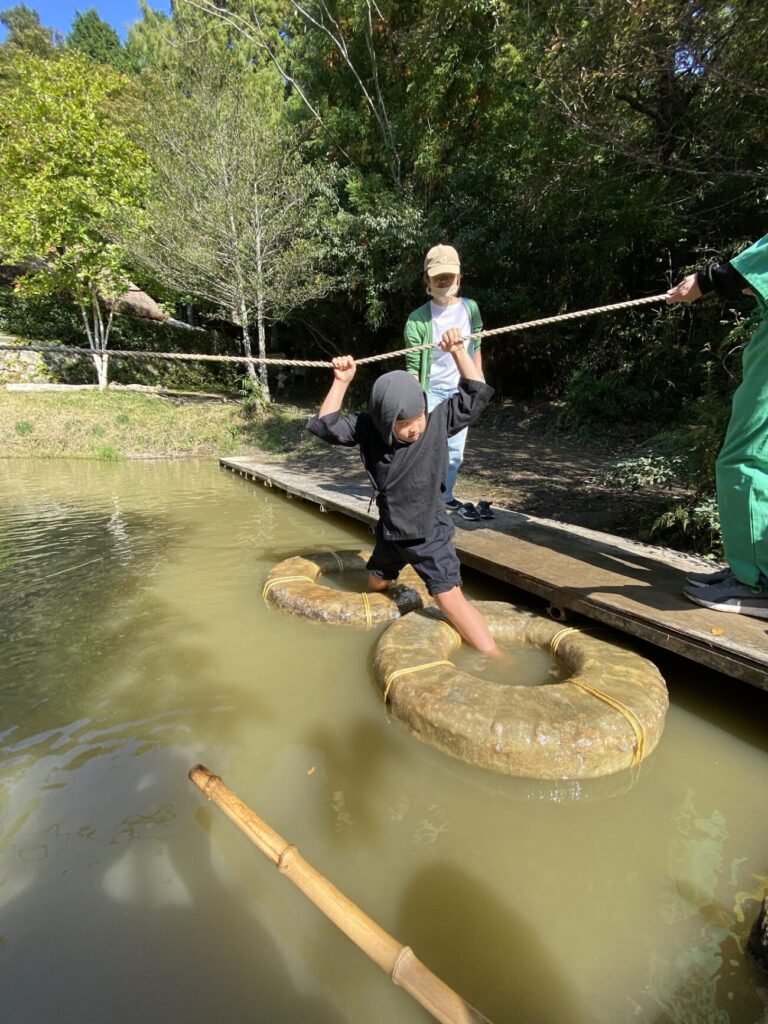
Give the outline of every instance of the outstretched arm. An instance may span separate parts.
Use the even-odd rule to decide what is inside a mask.
[[[354,376],[356,368],[354,360],[349,355],[333,359],[334,379],[317,415],[308,421],[307,428],[311,433],[330,444],[351,447],[358,443],[358,428],[359,414],[340,415],[340,410],[350,383]]]

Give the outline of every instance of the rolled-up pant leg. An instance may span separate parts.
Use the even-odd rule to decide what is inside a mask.
[[[744,353],[743,382],[734,395],[732,413],[724,443],[716,464],[717,496],[726,559],[740,581],[754,587],[768,588],[768,325],[762,325]]]

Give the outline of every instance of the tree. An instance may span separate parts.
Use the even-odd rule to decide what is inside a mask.
[[[186,74],[184,89],[154,86],[148,97],[140,139],[154,167],[144,215],[120,235],[133,256],[166,286],[217,306],[241,329],[244,354],[252,356],[250,325],[256,323],[259,356],[266,356],[266,323],[277,322],[308,301],[324,294],[331,284],[322,270],[325,226],[333,214],[333,195],[321,166],[306,166],[296,132],[278,120],[273,105],[258,101],[258,71],[248,67],[239,72],[214,61],[206,65],[197,59],[194,80]],[[266,365],[262,364],[260,378],[265,400],[269,399]],[[255,377],[252,363],[248,374]]]
[[[120,71],[128,70],[128,61],[119,37],[115,29],[101,18],[95,9],[91,8],[84,14],[77,12],[73,21],[72,29],[67,37],[67,46],[90,57],[99,63],[110,65]]]
[[[50,61],[20,51],[12,60],[0,99],[0,260],[26,267],[16,287],[28,294],[68,294],[80,308],[100,387],[105,387],[108,379],[108,343],[112,314],[104,315],[98,295],[118,294],[127,284],[122,249],[107,238],[107,224],[117,211],[139,204],[146,177],[146,161],[140,150],[110,118],[110,104],[124,88],[124,79],[111,68],[97,66],[79,54],[65,53]]]
[[[1,48],[11,54],[16,51],[23,50],[41,57],[51,56],[56,48],[61,44],[61,37],[52,30],[42,26],[38,12],[21,4],[0,12],[0,23],[8,29],[8,35]]]

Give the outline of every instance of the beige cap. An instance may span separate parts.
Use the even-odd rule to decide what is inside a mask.
[[[429,276],[435,276],[446,273],[457,274],[461,271],[459,255],[454,247],[440,244],[431,248],[425,257],[424,266],[425,273]]]

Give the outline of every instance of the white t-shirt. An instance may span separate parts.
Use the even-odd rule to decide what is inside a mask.
[[[444,333],[450,328],[458,327],[463,335],[471,334],[471,321],[464,303],[460,298],[457,302],[443,307],[430,300],[430,307],[432,319],[432,334],[434,346],[438,345]],[[454,389],[458,387],[460,375],[454,359],[451,354],[437,348],[433,351],[429,382],[429,389]],[[474,343],[470,341],[468,350],[471,357],[474,352]]]

